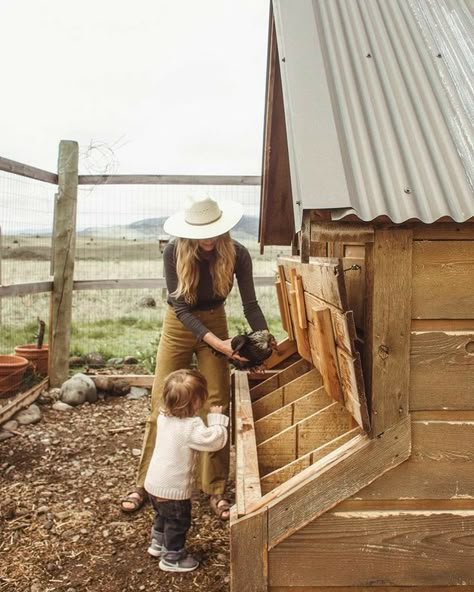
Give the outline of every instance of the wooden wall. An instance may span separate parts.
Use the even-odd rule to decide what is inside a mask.
[[[441,225],[413,227],[412,260],[412,291],[409,378],[409,407],[412,429],[412,453],[410,459],[388,472],[351,498],[304,527],[269,552],[269,589],[273,592],[330,592],[366,592],[370,591],[400,592],[414,586],[418,592],[433,591],[474,590],[474,259],[474,226]]]

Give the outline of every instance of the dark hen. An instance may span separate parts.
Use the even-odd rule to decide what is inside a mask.
[[[237,369],[241,370],[253,368],[261,365],[277,348],[277,344],[273,335],[266,331],[255,331],[248,334],[240,334],[234,337],[231,342],[231,346],[234,352],[240,356],[248,359],[248,362],[243,362],[237,359],[230,359],[230,361]]]

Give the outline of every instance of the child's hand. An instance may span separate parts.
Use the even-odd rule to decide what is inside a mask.
[[[222,414],[223,410],[223,406],[221,405],[214,405],[210,407],[210,413],[218,413]]]

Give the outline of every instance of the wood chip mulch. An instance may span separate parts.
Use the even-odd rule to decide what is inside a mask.
[[[71,411],[55,411],[48,405],[42,405],[43,419],[38,423],[18,427],[16,436],[0,443],[0,592],[98,591],[105,592],[145,591],[152,592],[190,591],[225,592],[229,590],[229,526],[211,514],[206,496],[197,493],[193,503],[193,524],[188,537],[188,549],[203,562],[197,571],[186,574],[168,574],[159,569],[157,560],[148,555],[147,550],[153,514],[149,503],[139,513],[127,514],[120,510],[119,499],[132,488],[149,401],[149,396],[139,400],[128,400],[122,397],[107,397],[92,405],[86,404]],[[228,493],[234,499],[231,488]]]

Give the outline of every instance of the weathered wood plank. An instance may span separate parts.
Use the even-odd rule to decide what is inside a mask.
[[[376,230],[374,244],[367,247],[367,264],[366,275],[367,285],[366,354],[366,376],[371,399],[371,422],[373,435],[378,435],[408,414],[409,376],[409,355],[411,312],[412,258],[412,234],[410,230],[400,228]]]
[[[370,500],[395,500],[395,507],[400,499],[422,499],[426,504],[430,500],[470,500],[471,506],[474,509],[474,441],[474,417],[470,420],[412,420],[412,453],[409,459],[355,495],[353,499]]]
[[[312,360],[307,329],[301,327],[298,317],[298,305],[296,291],[294,290],[289,290],[290,312],[293,323],[293,325],[298,352],[303,358],[311,362]]]
[[[50,172],[2,157],[0,157],[0,170],[3,171],[21,176],[49,183],[54,185],[58,185],[58,175],[54,173]]]
[[[94,382],[98,379],[100,380],[106,378],[112,381],[119,380],[123,380],[127,382],[132,386],[138,386],[147,388],[152,387],[154,379],[154,375],[148,375],[126,374],[117,374],[113,375],[109,374],[96,374],[94,375],[90,375],[90,377]]]
[[[364,321],[365,307],[365,287],[366,283],[365,276],[365,259],[348,257],[344,257],[342,260],[347,297],[347,309],[352,311],[356,325],[360,330],[364,329],[365,319]]]
[[[270,586],[267,592],[462,592],[474,592],[474,586],[462,586],[462,589],[458,586],[417,586],[415,590],[412,586],[385,586],[372,585],[368,586],[344,586],[336,588],[332,586]]]
[[[280,371],[275,375],[267,379],[261,383],[251,388],[250,391],[252,399],[255,400],[263,396],[295,379],[309,371],[312,365],[307,360],[299,359],[288,367]]]
[[[453,318],[474,318],[474,300],[472,292],[472,287],[474,283],[474,241],[413,241],[413,303],[412,318],[442,319]]]
[[[270,413],[274,412],[285,404],[292,402],[298,398],[322,386],[322,378],[318,370],[314,368],[259,399],[253,403],[253,412],[255,421]]]
[[[261,176],[240,176],[218,175],[166,175],[140,174],[136,175],[130,174],[117,174],[109,175],[105,174],[103,175],[79,175],[78,180],[80,185],[100,185],[104,184],[111,185],[202,185],[240,185],[245,186],[260,185],[261,181]]]
[[[261,482],[262,496],[284,483],[291,487],[289,480],[306,468],[321,459],[326,455],[344,444],[356,436],[361,434],[360,428],[354,428],[304,455],[292,462],[262,477]],[[261,502],[264,502],[263,496]]]
[[[255,422],[255,431],[257,444],[262,442],[275,435],[279,432],[289,427],[294,423],[299,421],[321,409],[328,406],[332,402],[326,393],[324,387],[320,387],[313,391],[269,414]]]
[[[439,586],[474,585],[474,544],[474,511],[389,511],[339,513],[329,513],[313,521],[271,551],[269,555],[269,582],[271,586],[368,586],[372,584],[383,585],[429,586],[431,590],[445,590]]]
[[[458,224],[443,223],[437,224],[414,225],[413,229],[413,236],[414,240],[474,240],[474,224],[472,223]]]
[[[267,513],[265,508],[250,515],[238,518],[235,506],[231,510],[230,533],[230,566],[231,589],[235,591],[246,590],[258,592],[267,592],[268,586],[268,563],[267,540]]]
[[[281,321],[282,328],[288,333],[289,327],[291,322],[288,316],[288,311],[285,305],[285,297],[283,293],[284,285],[280,279],[275,282],[275,286],[277,295],[277,300],[278,302]]]
[[[410,368],[410,410],[461,409],[474,409],[474,331],[454,331],[448,332],[435,331],[431,332],[411,332]]]
[[[268,546],[272,548],[317,517],[366,486],[385,473],[405,460],[410,455],[410,422],[408,416],[375,440],[364,437],[356,437],[315,463],[309,470],[313,474],[299,485],[268,503]]]
[[[247,514],[247,508],[259,500],[261,496],[259,468],[257,455],[254,423],[247,377],[246,372],[238,371],[234,374],[235,394],[235,405],[236,451],[236,480],[240,483],[235,487],[241,495],[237,495],[237,511],[239,516]]]
[[[322,376],[326,391],[331,398],[342,403],[344,400],[339,374],[338,361],[330,309],[326,307],[325,309],[312,308],[312,320],[314,327],[314,332],[317,360],[319,364],[318,368]],[[316,360],[313,360],[316,366]]]
[[[291,462],[297,458],[332,440],[350,429],[350,416],[339,403],[335,402],[323,408],[306,418],[281,431],[274,436],[257,445],[257,452],[261,477]]]
[[[360,358],[358,353],[352,356],[342,349],[336,347],[339,368],[339,372],[344,399],[344,404],[361,428],[368,433],[370,430],[370,423],[367,406],[367,402]]]
[[[317,242],[344,242],[369,243],[374,241],[374,230],[372,225],[368,224],[362,224],[352,223],[348,224],[338,223],[325,223],[313,221],[311,227],[311,240]]]
[[[284,310],[283,314],[286,320],[287,326],[286,330],[290,341],[294,341],[295,337],[293,323],[291,316],[289,298],[287,284],[287,271],[283,265],[278,264],[278,273],[280,285],[280,293],[282,301],[282,305]],[[290,277],[288,274],[288,281]]]
[[[341,263],[340,260],[332,258],[311,258],[309,264],[304,264],[300,263],[299,258],[279,257],[278,264],[284,266],[286,277],[289,278],[291,269],[295,269],[300,276],[301,274],[304,291],[332,305],[341,310],[347,310],[347,300]]]
[[[265,367],[268,369],[274,368],[292,356],[297,353],[297,347],[296,342],[288,337],[281,342],[278,343],[278,351],[274,351],[270,357],[265,361]]]
[[[47,388],[49,380],[50,379],[46,378],[25,392],[19,394],[12,400],[0,407],[0,425],[7,421],[20,410],[32,404],[38,397],[43,389]]]

